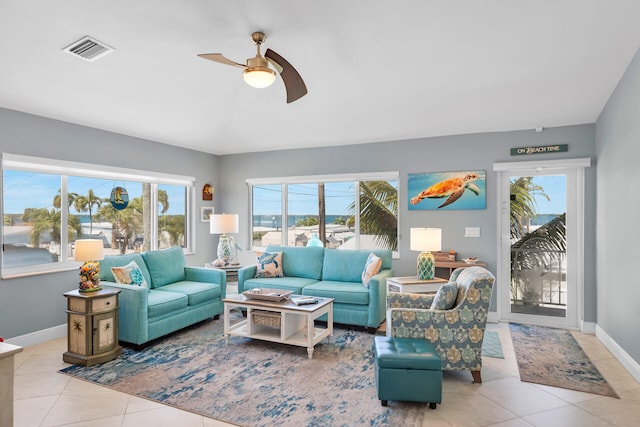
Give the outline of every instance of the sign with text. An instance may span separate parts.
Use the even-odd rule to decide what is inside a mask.
[[[568,144],[557,144],[555,145],[535,146],[521,147],[511,148],[511,155],[526,155],[546,153],[551,153],[568,152]]]

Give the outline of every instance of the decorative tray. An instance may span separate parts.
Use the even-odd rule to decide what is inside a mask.
[[[241,293],[248,299],[261,300],[265,301],[278,302],[283,300],[289,297],[294,291],[288,291],[276,289],[262,288],[256,288]]]

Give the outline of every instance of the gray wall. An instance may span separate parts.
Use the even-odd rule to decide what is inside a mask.
[[[206,182],[217,188],[218,164],[219,160],[216,156],[99,130],[0,108],[0,148],[1,152],[138,169],[192,176],[196,177],[197,215],[201,205],[212,205],[201,201],[201,190]],[[53,327],[66,323],[64,292],[77,288],[78,273],[76,269],[70,271],[4,280],[0,280],[0,335],[6,339]],[[215,258],[215,242],[208,230],[208,224],[200,222],[197,216],[196,221],[196,253],[187,257],[189,265],[200,265]],[[214,194],[214,205],[218,201]]]
[[[636,248],[640,240],[640,232],[638,228],[638,213],[640,209],[640,199],[638,195],[638,162],[640,158],[640,49],[617,86],[596,124],[598,193],[597,224],[597,270],[598,296],[597,307],[598,325],[639,364],[640,362],[640,343],[637,325],[640,300],[640,288],[634,266],[638,262]]]
[[[242,226],[237,240],[247,247],[249,240],[248,188],[245,182],[247,178],[391,171],[400,171],[399,219],[400,227],[400,259],[394,260],[395,275],[415,275],[417,253],[409,250],[408,234],[411,227],[429,226],[443,228],[443,250],[455,249],[461,258],[475,256],[487,262],[490,270],[495,272],[497,252],[497,190],[496,175],[493,171],[493,162],[593,157],[595,153],[594,125],[575,126],[547,129],[540,133],[522,131],[463,135],[335,147],[265,152],[222,156],[220,165],[221,181],[218,193],[225,212],[240,213]],[[487,170],[487,209],[471,211],[408,211],[407,177],[410,173],[468,170]],[[585,302],[584,307],[585,321],[596,322],[595,262],[595,192],[588,190],[595,188],[595,167],[586,171],[586,223]],[[510,156],[510,147],[552,144],[569,144],[569,152],[558,155]],[[465,226],[481,227],[481,238],[464,238]],[[243,263],[255,262],[252,253],[244,252],[239,257]],[[495,291],[493,309],[495,310]]]

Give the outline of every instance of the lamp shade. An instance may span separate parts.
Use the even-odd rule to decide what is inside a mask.
[[[74,258],[75,261],[96,261],[104,259],[103,241],[99,239],[79,239],[75,241]]]
[[[410,228],[410,250],[415,251],[427,252],[434,251],[441,251],[441,240],[442,230],[438,228]]]
[[[239,214],[226,214],[214,214],[210,216],[210,234],[219,234],[238,233],[239,229]]]

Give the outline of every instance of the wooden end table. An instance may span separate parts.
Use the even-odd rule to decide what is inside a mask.
[[[431,280],[421,280],[416,276],[406,276],[402,277],[391,277],[387,279],[387,292],[420,293],[436,293],[442,284],[449,282],[448,280],[436,277]]]
[[[476,266],[487,267],[485,262],[478,261],[474,263],[467,263],[464,261],[441,261],[435,260],[436,275],[439,269],[442,270],[448,270],[448,273],[445,278],[449,278],[453,271],[458,268],[466,268]]]
[[[238,282],[238,270],[244,266],[237,264],[232,264],[227,266],[219,267],[216,266],[212,263],[205,263],[205,268],[217,269],[225,271],[227,279],[227,282]]]
[[[110,289],[106,288],[97,291],[82,293],[77,289],[63,294],[67,298],[68,340],[68,351],[63,354],[63,362],[88,366],[112,360],[122,353],[122,348],[119,344],[118,333],[118,296],[121,291],[117,289]]]

